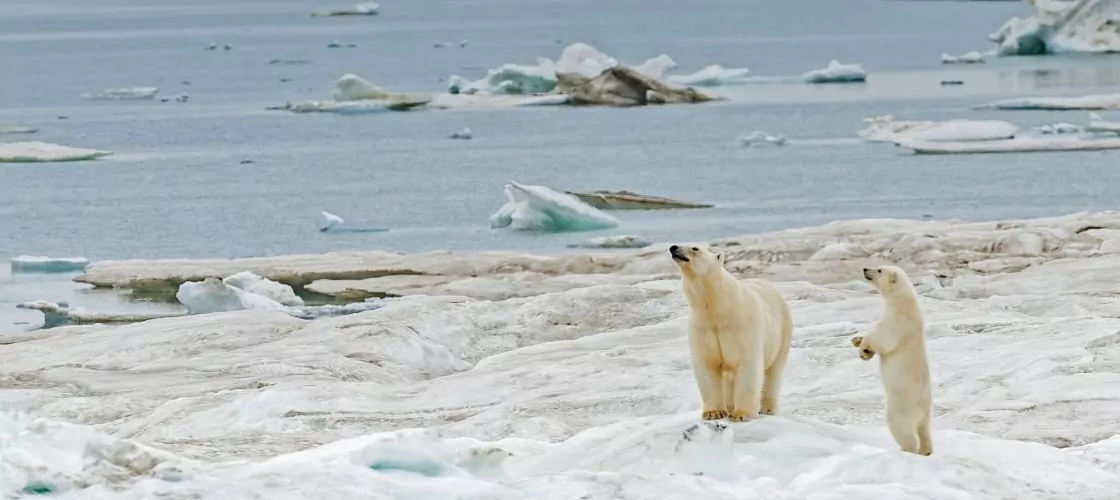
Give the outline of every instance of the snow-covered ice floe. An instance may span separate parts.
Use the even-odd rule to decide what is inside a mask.
[[[754,131],[737,139],[741,146],[770,145],[782,146],[787,143],[787,139],[785,136],[777,135],[771,135],[763,131]]]
[[[801,76],[804,82],[813,84],[832,83],[852,83],[865,82],[868,74],[859,64],[843,64],[836,60],[832,60],[825,68],[808,71]]]
[[[1083,151],[1120,149],[1120,138],[1083,138],[1079,137],[1047,138],[1022,137],[1013,139],[985,141],[955,142],[938,142],[909,139],[898,141],[899,145],[913,150],[919,154],[956,154],[1046,152]]]
[[[954,56],[944,53],[941,56],[941,64],[970,64],[985,63],[984,55],[980,52],[972,51],[958,56]]]
[[[490,217],[492,228],[510,228],[518,230],[527,230],[553,232],[598,230],[617,227],[619,223],[617,219],[593,207],[573,196],[559,193],[544,186],[520,184],[512,181],[503,188],[509,201]]]
[[[15,273],[17,272],[32,273],[53,273],[82,271],[88,266],[89,260],[84,257],[54,257],[25,255],[21,255],[10,259],[11,272]]]
[[[1090,115],[1090,122],[1084,129],[1086,132],[1098,134],[1111,134],[1120,135],[1120,122],[1112,122],[1104,121],[1099,114],[1091,112]]]
[[[0,483],[13,496],[25,488],[64,497],[116,500],[147,498],[295,499],[299,498],[470,499],[761,499],[973,498],[1113,500],[1120,489],[1120,442],[1116,422],[1120,313],[1113,291],[1120,275],[1120,212],[996,222],[857,220],[716,241],[733,273],[772,279],[789,300],[796,327],[778,413],[746,423],[699,422],[700,406],[688,358],[686,304],[665,247],[575,255],[480,254],[408,256],[363,252],[369,269],[433,270],[443,265],[480,280],[535,266],[544,273],[525,276],[524,286],[593,271],[583,286],[506,299],[478,299],[459,295],[414,297],[350,316],[307,321],[274,311],[238,311],[153,320],[133,325],[67,327],[2,340],[0,380],[12,381],[0,395],[0,442],[4,443]],[[922,303],[934,391],[933,456],[921,457],[899,452],[883,422],[883,398],[877,366],[859,359],[848,338],[873,326],[881,311],[881,298],[856,278],[862,266],[896,263],[912,274]],[[258,260],[233,261],[143,261],[93,264],[89,270],[105,276],[188,276],[200,270]],[[272,273],[335,269],[348,257],[333,255],[272,258]],[[635,273],[666,273],[670,280],[633,282]]]
[[[605,249],[612,248],[624,248],[629,249],[644,248],[652,245],[652,241],[637,235],[619,235],[594,238],[592,238],[580,243],[566,245],[570,248],[601,248]]]
[[[746,68],[726,68],[718,64],[714,64],[705,67],[691,74],[683,75],[670,75],[666,77],[667,81],[678,84],[691,86],[712,87],[745,83],[751,81],[748,76],[749,70]]]
[[[1077,0],[1071,1],[1027,0],[1027,4],[1034,10],[1033,15],[1024,20],[1017,17],[1010,18],[997,32],[989,35],[989,39],[998,45],[997,53],[1004,56],[1025,55],[1040,55],[1070,52],[1082,52],[1099,53],[1120,52],[1120,3],[1115,0]]]
[[[37,141],[26,141],[24,142],[16,142],[0,143],[0,163],[57,162],[91,160],[110,155],[113,152],[72,147]]]
[[[929,121],[894,120],[891,115],[882,115],[863,119],[867,126],[858,132],[860,139],[870,142],[896,142],[906,139],[937,142],[984,141],[1013,138],[1020,129],[1015,125],[1006,121],[990,120],[950,120],[941,122]]]
[[[107,89],[98,93],[84,93],[79,96],[85,100],[149,100],[154,99],[158,91],[158,87],[131,87],[129,88],[117,88]]]
[[[1005,99],[979,106],[983,108],[992,108],[1006,110],[1097,110],[1120,109],[1120,94],[1104,94],[1100,95],[1090,95],[1074,97],[1034,97]]]
[[[356,16],[370,16],[379,14],[380,5],[375,2],[368,2],[358,4],[351,8],[316,12],[312,13],[312,17]]]

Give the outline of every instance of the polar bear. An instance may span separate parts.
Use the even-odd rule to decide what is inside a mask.
[[[760,414],[772,415],[777,413],[782,373],[788,357],[793,327],[793,323],[787,302],[769,282],[757,279],[739,281],[724,268],[724,255],[703,248],[672,245],[669,250],[672,259],[681,270],[683,290],[691,309],[688,336],[691,362],[702,401],[702,420],[728,418],[732,421],[743,421],[755,418]]]
[[[911,281],[903,270],[892,265],[879,268],[863,268],[863,276],[883,297],[884,309],[880,320],[871,332],[852,337],[851,343],[858,348],[861,359],[868,360],[878,354],[880,362],[880,372],[886,398],[886,421],[893,437],[903,451],[929,456],[933,450],[930,430],[932,402],[931,382],[924,336],[924,321],[918,298]]]

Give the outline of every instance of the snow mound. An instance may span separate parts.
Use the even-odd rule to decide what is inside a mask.
[[[581,243],[567,245],[571,248],[624,248],[631,249],[644,248],[652,245],[652,242],[645,238],[635,235],[619,235],[588,239]]]
[[[89,265],[89,260],[84,257],[56,257],[21,255],[10,259],[10,263],[12,272],[39,273],[49,273],[82,271]]]
[[[750,80],[748,76],[749,70],[746,68],[726,68],[718,64],[714,64],[705,67],[691,74],[685,75],[671,75],[665,78],[670,82],[689,86],[702,86],[711,87],[746,83]]]
[[[12,163],[52,162],[77,161],[90,160],[110,155],[113,152],[72,147],[37,141],[0,143],[0,164],[5,162]]]
[[[857,133],[860,138],[869,142],[896,142],[907,139],[931,142],[955,142],[984,141],[1013,138],[1020,130],[1017,126],[1006,121],[988,120],[951,120],[942,122],[928,121],[910,121],[906,120],[896,121],[889,114],[863,119],[868,125]]]
[[[225,283],[217,277],[211,277],[199,282],[185,282],[181,284],[175,296],[178,301],[185,306],[189,314],[207,314],[217,312],[248,310],[277,311],[286,311],[285,306],[272,298],[243,290]]]
[[[1092,95],[1073,97],[1035,97],[1004,99],[981,106],[982,107],[1006,110],[1097,110],[1120,109],[1120,94],[1104,94],[1102,95]]]
[[[766,145],[771,145],[782,146],[786,144],[787,140],[785,136],[778,135],[778,136],[771,135],[763,131],[754,131],[749,134],[738,138],[738,142],[743,146]]]
[[[304,306],[304,300],[297,296],[291,286],[263,278],[249,271],[243,271],[227,277],[222,280],[224,284],[237,288],[244,292],[263,296],[285,306]]]
[[[117,88],[107,89],[99,93],[84,93],[79,96],[85,100],[149,100],[154,99],[158,91],[158,87],[132,87],[130,88]]]
[[[867,73],[859,64],[843,64],[836,60],[831,60],[827,67],[807,72],[802,75],[804,82],[812,84],[835,83],[852,83],[865,82],[867,78]]]
[[[954,56],[943,53],[941,56],[941,64],[970,64],[985,63],[984,55],[979,52],[973,51],[958,56]]]
[[[543,186],[523,185],[512,181],[503,188],[509,201],[490,217],[492,228],[510,228],[518,230],[527,230],[553,232],[598,230],[616,227],[620,224],[617,219],[587,204],[573,196],[559,193]]]
[[[1105,134],[1120,135],[1120,122],[1110,122],[1104,121],[1099,114],[1091,112],[1090,115],[1090,123],[1085,128],[1086,132],[1097,134]]]
[[[959,142],[944,141],[937,142],[908,139],[898,141],[899,145],[911,149],[920,154],[952,154],[997,153],[1050,152],[1077,151],[1087,151],[1120,149],[1120,138],[1084,139],[1076,137],[1060,138],[1041,138],[1023,137],[1014,139],[983,141]]]
[[[1055,54],[1072,52],[1109,53],[1120,52],[1120,10],[1115,0],[1077,0],[1071,1],[1027,0],[1027,4],[1034,10],[1033,15],[1024,20],[1017,17],[1010,18],[996,33],[989,35],[989,39],[997,44],[997,53],[1002,56]]]

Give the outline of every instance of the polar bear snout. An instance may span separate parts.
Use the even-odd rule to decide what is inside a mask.
[[[685,255],[684,251],[677,245],[672,245],[669,249],[669,253],[674,261],[683,262],[690,262],[689,258]]]
[[[862,272],[865,279],[870,281],[874,281],[875,275],[881,273],[882,271],[881,269],[863,268]]]

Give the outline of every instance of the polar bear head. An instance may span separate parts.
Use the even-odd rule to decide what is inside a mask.
[[[705,276],[723,269],[724,261],[724,254],[717,252],[712,252],[704,247],[672,245],[669,249],[670,256],[685,276]]]
[[[873,287],[885,296],[894,295],[900,291],[912,290],[912,285],[906,273],[901,269],[895,266],[884,266],[876,268],[864,268],[862,273],[865,280]]]

